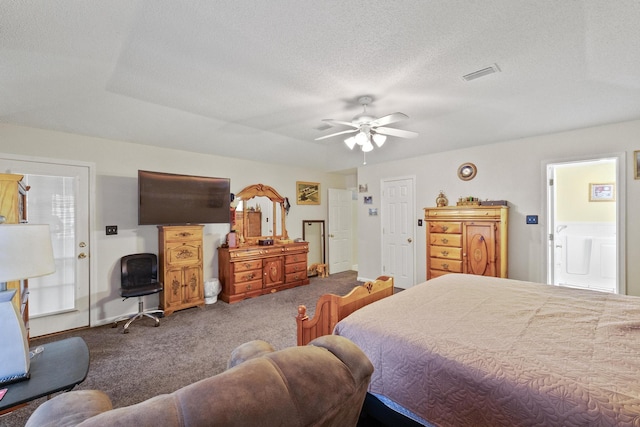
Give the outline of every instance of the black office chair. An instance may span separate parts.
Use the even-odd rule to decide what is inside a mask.
[[[150,253],[143,253],[139,254],[128,255],[121,258],[121,283],[120,294],[123,300],[133,297],[138,297],[138,312],[118,318],[114,321],[113,328],[117,327],[119,321],[128,320],[123,329],[123,333],[128,333],[128,328],[131,323],[136,320],[146,316],[154,320],[156,328],[159,324],[159,317],[163,317],[164,311],[159,309],[155,310],[144,310],[142,297],[162,291],[163,287],[162,283],[158,282],[157,265],[157,255]]]

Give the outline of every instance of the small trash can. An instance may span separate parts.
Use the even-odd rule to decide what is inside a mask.
[[[204,285],[204,294],[205,304],[212,304],[216,302],[218,294],[221,292],[221,288],[219,280],[217,278],[213,278],[206,281]]]

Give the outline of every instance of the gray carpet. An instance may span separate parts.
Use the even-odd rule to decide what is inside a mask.
[[[239,345],[250,340],[261,339],[271,343],[277,350],[296,345],[296,317],[298,304],[306,305],[312,317],[317,299],[324,293],[347,294],[357,283],[357,272],[351,271],[332,275],[327,278],[312,278],[309,285],[270,294],[229,305],[221,301],[200,308],[184,309],[160,320],[160,327],[154,327],[152,319],[140,320],[133,323],[128,334],[121,334],[121,326],[117,329],[105,326],[70,332],[30,341],[32,347],[48,342],[75,336],[82,337],[87,343],[90,353],[90,366],[87,379],[75,389],[96,389],[104,391],[112,400],[114,407],[128,406],[162,393],[169,393],[181,387],[223,371],[232,350]],[[42,398],[34,401],[26,406],[0,418],[0,425],[8,427],[23,426],[30,415],[46,399]]]

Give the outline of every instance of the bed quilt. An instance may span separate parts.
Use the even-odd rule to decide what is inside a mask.
[[[447,426],[640,426],[640,298],[519,281],[461,274],[450,274],[423,283],[362,308],[338,323],[333,333],[352,339],[368,356],[375,368],[369,391],[385,396],[433,424]]]

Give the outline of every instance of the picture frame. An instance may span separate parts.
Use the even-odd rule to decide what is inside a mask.
[[[314,182],[310,182],[296,181],[296,203],[299,205],[321,205],[320,183]]]
[[[376,208],[369,208],[368,212],[369,214],[369,216],[377,216],[378,214],[378,209]]]
[[[611,201],[615,201],[615,183],[589,183],[589,201],[592,202]]]
[[[364,202],[364,204],[371,204],[373,203],[372,196],[364,196],[363,200]]]
[[[639,178],[640,180],[640,150],[636,150],[635,152],[634,150],[634,179],[638,180]]]
[[[368,184],[364,183],[366,184],[360,184],[359,187],[359,193],[368,192]]]

